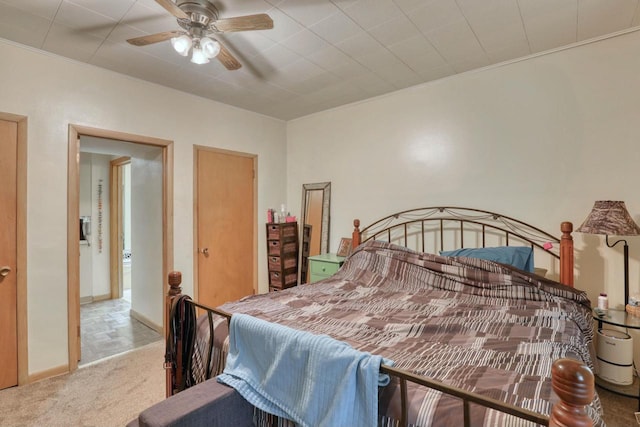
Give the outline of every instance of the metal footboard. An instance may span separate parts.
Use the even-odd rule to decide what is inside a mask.
[[[408,403],[407,383],[413,383],[439,391],[462,401],[464,410],[464,427],[471,426],[470,404],[475,404],[511,415],[544,426],[555,426],[553,419],[556,408],[555,406],[551,417],[540,414],[487,397],[445,384],[436,380],[420,376],[404,370],[382,365],[381,372],[397,378],[400,386],[401,404],[401,418],[398,425],[405,427],[409,427],[408,414]],[[593,377],[580,379],[579,383],[571,376],[562,376],[559,381],[556,374],[553,379],[554,390],[565,401],[560,402],[561,413],[564,409],[572,411],[570,417],[580,415],[581,409],[585,418],[584,406],[591,402],[593,395]],[[214,315],[220,316],[226,319],[228,327],[232,314],[219,309],[211,308],[188,299],[181,299],[186,303],[205,311],[209,327],[209,332],[207,356],[205,363],[206,368],[205,379],[209,379],[213,375],[211,371],[214,340]],[[561,359],[560,364],[571,364],[571,369],[576,369],[572,364],[578,364],[579,362],[567,359]],[[566,424],[566,419],[564,426],[582,426],[587,424]],[[560,362],[556,361],[553,369],[558,370],[556,365]],[[561,371],[568,369],[560,366]],[[574,421],[580,421],[578,416]],[[571,396],[577,392],[577,396]],[[178,346],[182,345],[178,341]],[[584,375],[582,370],[580,375]]]

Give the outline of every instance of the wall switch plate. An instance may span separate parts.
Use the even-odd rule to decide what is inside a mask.
[[[640,412],[636,412],[634,413],[635,415],[636,420],[640,426]]]

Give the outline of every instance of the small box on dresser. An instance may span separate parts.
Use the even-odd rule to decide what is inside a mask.
[[[268,271],[269,273],[269,291],[275,291],[282,290],[297,285],[298,265],[298,230],[296,221],[286,223],[266,223],[267,241]]]

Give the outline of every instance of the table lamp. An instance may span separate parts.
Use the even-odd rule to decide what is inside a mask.
[[[602,234],[606,235],[606,245],[611,248],[622,242],[624,243],[624,274],[625,296],[624,304],[628,304],[629,296],[629,286],[628,245],[626,240],[621,239],[612,244],[608,243],[608,235],[621,236],[627,236],[640,235],[640,228],[634,221],[628,212],[623,201],[596,201],[590,213],[583,223],[576,231],[589,234]]]

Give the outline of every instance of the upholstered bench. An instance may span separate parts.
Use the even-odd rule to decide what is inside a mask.
[[[253,407],[235,390],[225,385],[218,383],[214,378],[183,391],[160,402],[141,412],[137,419],[130,422],[126,427],[253,427]]]

